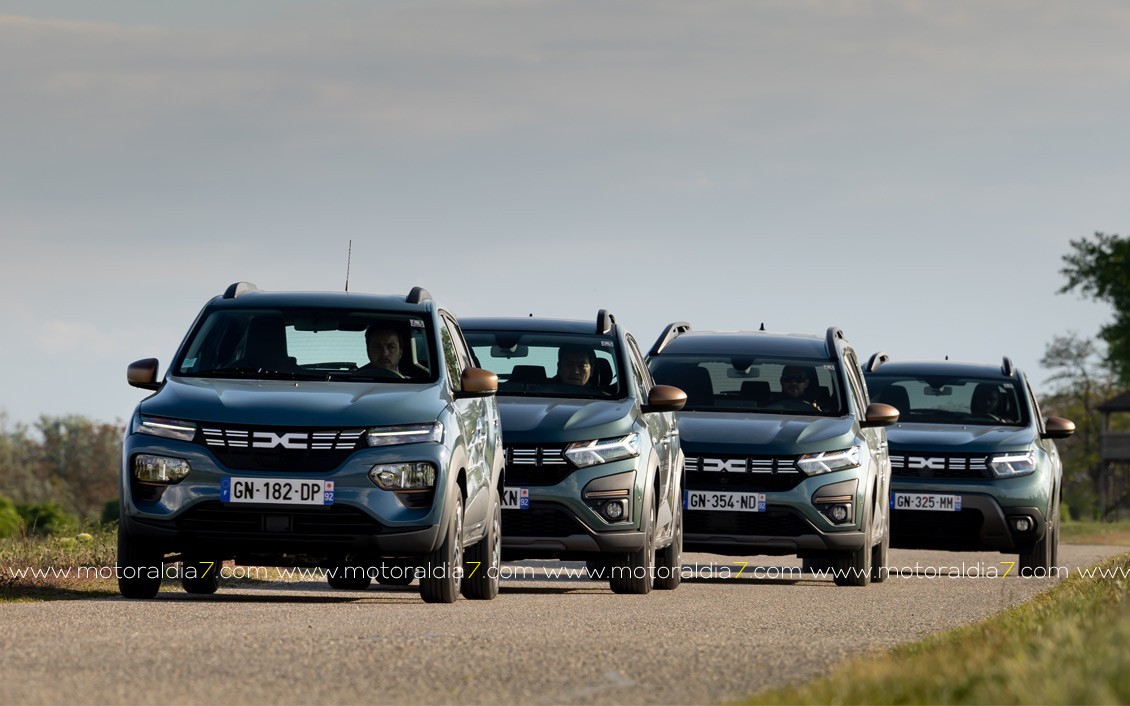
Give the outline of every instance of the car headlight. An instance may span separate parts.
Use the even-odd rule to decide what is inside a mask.
[[[197,425],[193,422],[138,414],[134,417],[130,432],[146,434],[185,441],[192,441],[196,435]]]
[[[1026,475],[1034,472],[1036,465],[1035,456],[1031,451],[992,456],[989,460],[989,466],[996,477],[1005,478]]]
[[[134,475],[140,481],[152,483],[174,483],[178,482],[187,476],[191,469],[187,460],[148,454],[138,454],[133,458]]]
[[[568,445],[564,453],[565,457],[579,468],[635,457],[639,455],[639,433],[633,433],[619,438],[594,440],[575,442]]]
[[[414,443],[429,442],[442,442],[444,430],[442,422],[437,421],[430,423],[377,427],[368,429],[367,438],[369,446],[387,446]]]
[[[432,488],[435,484],[436,468],[430,463],[421,462],[417,463],[382,464],[374,466],[369,472],[370,479],[378,486],[386,490],[416,490]]]
[[[854,446],[847,449],[809,454],[800,457],[796,464],[799,469],[808,475],[816,475],[855,468],[860,465],[861,452],[859,447]]]

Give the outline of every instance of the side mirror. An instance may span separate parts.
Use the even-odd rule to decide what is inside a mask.
[[[646,413],[663,412],[674,412],[680,410],[685,406],[687,399],[686,392],[676,387],[665,385],[655,385],[650,390],[646,404],[642,406],[642,412]]]
[[[867,408],[865,414],[865,418],[860,423],[860,427],[882,427],[889,426],[897,422],[900,414],[899,410],[892,406],[881,403],[870,403]]]
[[[132,386],[139,388],[151,390],[156,390],[161,386],[157,379],[158,366],[159,364],[158,359],[151,358],[135,361],[129,365],[127,371],[127,382]]]
[[[498,379],[496,374],[483,369],[470,367],[464,370],[461,376],[461,390],[457,396],[462,397],[484,397],[494,395],[498,388]]]
[[[1064,438],[1071,436],[1076,431],[1076,425],[1070,420],[1058,417],[1048,417],[1045,421],[1045,432],[1040,436],[1051,439]]]

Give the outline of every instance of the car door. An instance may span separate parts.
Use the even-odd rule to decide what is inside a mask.
[[[674,464],[674,458],[678,452],[678,441],[674,413],[670,412],[651,412],[641,415],[652,440],[658,457],[659,477],[659,503],[657,517],[657,528],[664,534],[669,534],[673,525],[677,503],[681,502],[681,498],[674,498],[672,481]],[[634,338],[628,334],[627,339],[631,383],[635,386],[641,406],[646,404],[651,389],[655,384],[644,362]]]
[[[466,458],[466,489],[467,495],[464,511],[464,526],[466,535],[471,539],[481,536],[485,528],[490,508],[489,484],[491,477],[490,466],[487,460],[487,443],[490,436],[490,419],[487,410],[492,401],[488,397],[460,397],[462,372],[471,366],[472,358],[458,326],[449,314],[441,311],[441,318],[444,324],[441,328],[442,353],[451,379],[454,414],[465,442]]]
[[[888,529],[890,469],[889,452],[885,429],[881,427],[861,427],[860,432],[865,441],[866,451],[870,455],[871,465],[875,470],[874,483],[875,490],[871,499],[873,511],[874,526],[882,529],[873,539],[878,540]],[[844,348],[843,361],[848,387],[848,394],[857,410],[859,418],[862,422],[870,402],[868,391],[857,359],[852,349]]]

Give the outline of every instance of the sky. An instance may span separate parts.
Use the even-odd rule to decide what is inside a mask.
[[[1102,232],[1129,235],[1130,2],[1112,1],[741,0],[560,2],[552,0],[240,1],[2,0],[0,8],[0,407],[7,426],[75,413],[103,421],[126,420],[147,392],[126,385],[125,367],[136,358],[159,357],[162,374],[200,307],[236,280],[271,290],[341,290],[349,268],[349,290],[401,294],[420,284],[456,316],[507,315],[592,319],[605,307],[647,347],[668,321],[687,320],[697,329],[766,329],[821,334],[838,325],[863,359],[879,349],[898,359],[1014,360],[1041,390],[1050,374],[1038,364],[1052,337],[1073,332],[1090,338],[1112,317],[1108,305],[1058,291],[1069,243]]]

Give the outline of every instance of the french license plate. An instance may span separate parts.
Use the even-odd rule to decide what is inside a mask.
[[[765,493],[722,492],[686,490],[684,498],[684,509],[693,510],[724,511],[755,512],[766,512],[766,497]]]
[[[332,505],[334,501],[334,482],[326,480],[307,480],[276,478],[252,478],[226,477],[221,480],[221,501],[225,503],[245,503],[295,505]]]
[[[890,504],[891,509],[902,510],[949,511],[956,512],[962,511],[962,497],[958,495],[949,495],[918,493],[892,493]]]
[[[505,487],[502,496],[502,509],[529,510],[529,488]]]

